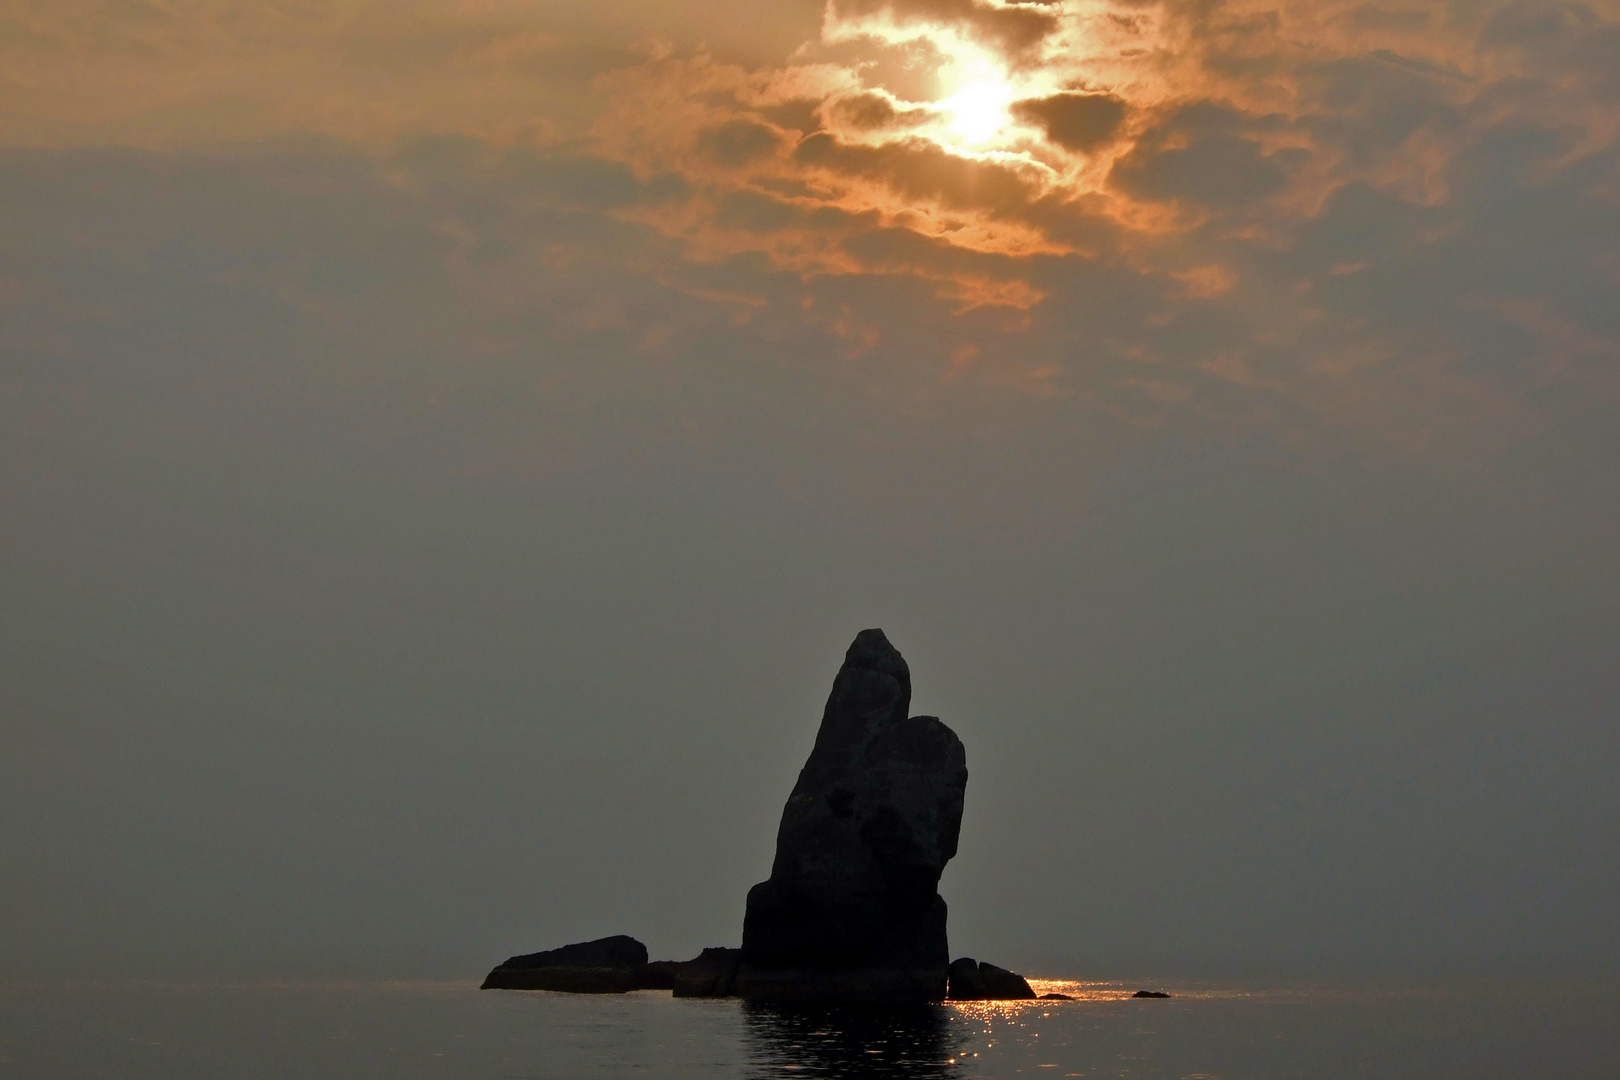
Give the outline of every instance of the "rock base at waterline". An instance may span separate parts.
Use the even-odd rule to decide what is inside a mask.
[[[992,964],[978,962],[964,956],[949,965],[949,999],[957,1001],[986,1000],[1034,1000],[1037,996],[1023,976]]]
[[[689,961],[675,964],[672,988],[674,997],[734,997],[736,981],[741,960],[741,950],[734,948],[705,948],[699,956]]]
[[[511,957],[491,971],[482,984],[483,989],[547,990],[576,993],[620,993],[668,984],[670,962],[649,963],[646,947],[639,941],[626,935],[615,936],[569,945],[556,949]]]

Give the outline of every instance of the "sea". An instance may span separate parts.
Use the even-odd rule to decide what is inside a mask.
[[[30,1080],[595,1080],[599,1078],[882,1078],[1069,1077],[1175,1080],[1451,1080],[1620,1080],[1620,988],[1613,986],[1479,982],[1432,986],[1171,983],[1169,999],[1133,999],[1138,983],[1031,979],[1038,992],[1068,994],[1076,1000],[948,1004],[906,1010],[856,1009],[783,1010],[728,1000],[677,999],[662,991],[596,996],[480,990],[472,982],[0,984],[0,1079]]]

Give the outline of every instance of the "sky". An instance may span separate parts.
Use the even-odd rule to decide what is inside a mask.
[[[970,774],[960,852],[944,874],[953,954],[1071,978],[1620,972],[1620,300],[1620,3],[1285,0],[667,0],[0,0],[0,842],[0,978],[476,977],[507,955],[623,932],[670,959],[738,942],[746,888],[768,875],[777,820],[848,642],[880,626],[910,662],[916,711],[939,715],[965,740]]]

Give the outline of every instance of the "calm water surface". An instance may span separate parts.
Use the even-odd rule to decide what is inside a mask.
[[[891,1077],[899,1078],[1088,1077],[1128,1080],[1469,1078],[1620,1078],[1620,991],[1488,984],[1429,989],[1185,986],[1170,1000],[1127,1000],[1128,985],[1050,981],[1038,988],[1076,994],[1080,1001],[943,1006],[902,1012],[859,1010],[789,1012],[722,1001],[674,1000],[666,991],[597,997],[544,993],[480,992],[470,983],[34,986],[0,987],[0,1080],[350,1080],[528,1080],[637,1076],[662,1078]]]

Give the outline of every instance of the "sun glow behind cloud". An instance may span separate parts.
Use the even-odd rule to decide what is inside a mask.
[[[1275,19],[1233,4],[1214,14],[1086,0],[1041,4],[915,0],[836,0],[827,6],[821,42],[806,44],[805,59],[835,47],[845,50],[836,62],[722,76],[720,68],[696,56],[683,69],[698,79],[681,87],[658,75],[657,108],[666,111],[671,90],[691,98],[714,90],[714,79],[793,81],[795,98],[814,110],[814,123],[782,122],[759,91],[740,93],[729,117],[709,107],[715,123],[754,124],[762,152],[748,162],[727,161],[725,181],[779,200],[785,185],[802,189],[786,203],[878,212],[887,221],[984,253],[1085,252],[1091,220],[1104,219],[1116,237],[1139,235],[1131,259],[1152,259],[1169,274],[1211,281],[1222,276],[1200,261],[1178,262],[1157,238],[1202,227],[1213,213],[1227,213],[1194,190],[1228,183],[1252,220],[1241,228],[1274,235],[1312,214],[1334,191],[1356,181],[1392,189],[1432,192],[1439,145],[1399,144],[1350,156],[1323,142],[1324,88],[1291,74],[1297,64],[1347,63],[1332,56],[1395,56],[1387,46],[1398,39],[1409,71],[1459,72],[1455,79],[1432,78],[1424,91],[1458,104],[1472,94],[1446,35],[1390,29],[1432,26],[1434,16],[1423,3],[1401,18],[1328,12],[1327,5],[1291,4]],[[692,178],[719,175],[676,143],[693,136],[692,126],[638,119],[637,107],[652,108],[651,83],[630,72],[617,110],[596,127],[604,145],[648,164],[681,160]],[[1245,72],[1204,59],[1229,38],[1276,59]],[[1179,118],[1195,105],[1225,129],[1206,152]],[[1158,178],[1189,161],[1186,191],[1172,191]],[[916,93],[921,74],[931,74],[936,94]],[[888,83],[885,70],[906,76]]]
[[[1012,98],[1011,89],[1004,84],[991,82],[974,82],[963,87],[939,104],[950,116],[949,125],[950,131],[970,147],[982,146],[1000,137],[1013,120],[1006,109]]]
[[[661,58],[613,77],[614,104],[594,128],[603,149],[643,168],[673,168],[710,191],[702,205],[746,194],[795,214],[834,207],[849,219],[875,213],[886,226],[982,258],[970,274],[920,252],[900,262],[886,258],[882,272],[915,274],[967,311],[979,306],[1028,308],[1048,294],[1015,263],[993,261],[1096,252],[1099,220],[1111,231],[1159,232],[1176,218],[1174,210],[1135,199],[1106,183],[1113,164],[1133,147],[1126,135],[1139,110],[1155,106],[1151,73],[1125,72],[1132,97],[1121,96],[1107,79],[1120,50],[1153,53],[1164,35],[1155,19],[1135,16],[1126,31],[1107,4],[943,4],[906,0],[900,3],[830,3],[819,40],[801,49],[799,65],[754,72],[720,66],[703,55]],[[717,229],[715,220],[696,203],[641,216],[713,258],[758,249],[779,266],[803,273],[845,273],[870,264],[837,241],[832,219],[821,218],[815,239],[792,229]],[[1206,268],[1176,265],[1168,273],[1215,278]],[[731,94],[737,107],[716,106],[715,92]]]
[[[387,20],[371,7],[312,2],[268,18],[230,0],[190,0],[137,15],[108,7],[93,40],[37,4],[0,45],[0,133],[14,145],[259,147],[316,136],[385,159],[401,147],[460,145],[470,162],[571,160],[627,176],[615,189],[562,183],[545,196],[653,237],[669,283],[705,275],[780,275],[804,294],[851,289],[821,322],[841,353],[870,353],[897,339],[858,309],[881,285],[934,304],[928,325],[979,326],[976,338],[934,349],[950,379],[988,370],[990,356],[1027,356],[1018,383],[1049,392],[1074,356],[1108,353],[1130,368],[1130,392],[1154,403],[1204,400],[1188,380],[1313,400],[1308,409],[1378,409],[1379,394],[1346,395],[1346,382],[1401,370],[1403,399],[1470,401],[1465,411],[1533,425],[1517,388],[1483,384],[1456,361],[1475,347],[1466,324],[1444,339],[1428,325],[1385,325],[1427,281],[1457,288],[1445,303],[1532,339],[1543,377],[1614,397],[1597,361],[1615,355],[1608,295],[1570,312],[1512,275],[1529,262],[1505,260],[1497,282],[1465,288],[1480,258],[1459,259],[1469,273],[1399,278],[1452,246],[1507,237],[1515,204],[1564,183],[1560,207],[1613,206],[1620,5],[1523,0],[1466,7],[1433,0],[1139,3],[1135,0],[833,0],[795,46],[722,52],[629,33],[613,44],[523,3],[405,3]],[[1589,246],[1571,280],[1612,291],[1620,274],[1597,215],[1567,229]],[[771,307],[753,294],[723,305],[742,326]],[[462,260],[478,230],[458,220],[444,225]],[[696,290],[694,298],[744,295],[733,282]],[[1098,297],[1086,330],[1057,330]],[[1127,320],[1102,335],[1104,315]]]
[[[1203,358],[1200,376],[1252,391],[1300,393],[1305,371],[1321,379],[1314,408],[1357,408],[1338,382],[1415,347],[1402,337],[1371,339],[1365,314],[1335,322],[1333,298],[1377,263],[1336,253],[1318,269],[1290,251],[1325,240],[1324,217],[1343,219],[1338,247],[1352,250],[1379,222],[1358,220],[1351,208],[1373,200],[1388,220],[1449,206],[1458,164],[1513,124],[1574,124],[1548,168],[1615,151],[1620,105],[1609,69],[1617,15],[1523,0],[1472,15],[1422,0],[1381,8],[1303,0],[1276,6],[1114,3],[1103,0],[1018,5],[985,0],[839,0],[828,5],[821,35],[783,68],[733,69],[702,55],[674,56],[617,75],[615,109],[595,127],[603,151],[644,170],[672,169],[695,188],[693,199],[636,213],[704,261],[756,255],[800,277],[898,278],[924,284],[957,313],[1004,310],[1007,335],[1059,316],[1043,307],[1070,276],[1106,267],[1111,283],[1162,296],[1158,310],[1142,312],[1144,327],[1170,327],[1218,304],[1255,329],[1253,339]],[[1432,344],[1404,371],[1405,393],[1427,401],[1471,399],[1464,412],[1505,422],[1512,394],[1480,388]],[[1147,369],[1133,383],[1160,404],[1196,395]],[[1609,400],[1620,393],[1594,366],[1558,369]],[[1405,244],[1416,249],[1449,242],[1443,226],[1411,231]],[[1131,361],[1152,366],[1168,354],[1130,344]],[[676,98],[696,109],[689,122],[669,122]],[[1587,339],[1592,358],[1616,349],[1599,335]],[[1289,353],[1316,357],[1310,366],[1284,359]],[[1029,372],[1062,370],[1031,358]],[[950,378],[972,365],[952,359]]]

